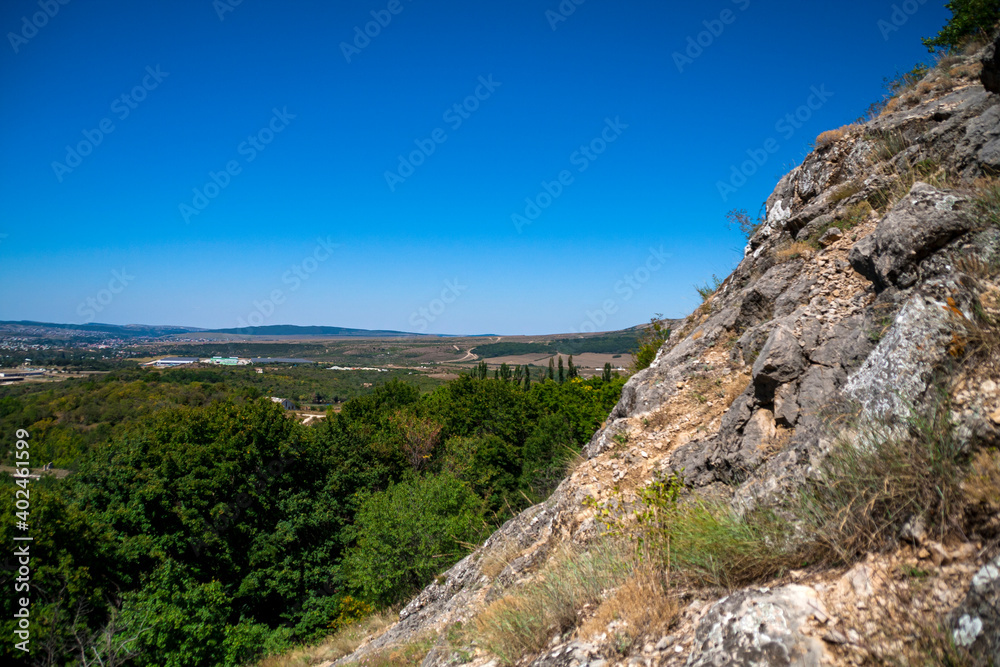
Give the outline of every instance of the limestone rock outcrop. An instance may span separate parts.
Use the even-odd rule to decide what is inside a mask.
[[[1000,392],[989,368],[963,369],[955,362],[976,343],[972,326],[984,311],[1000,314],[1000,228],[977,215],[970,183],[1000,173],[1000,92],[996,43],[928,77],[877,118],[848,130],[842,139],[816,149],[780,181],[766,203],[766,219],[748,241],[742,262],[709,299],[678,325],[649,368],[632,376],[608,419],[583,450],[584,457],[546,502],[522,512],[405,606],[396,625],[341,662],[345,664],[389,646],[472,621],[488,604],[533,577],[560,544],[585,546],[599,534],[592,505],[668,475],[678,475],[691,495],[730,503],[735,511],[780,504],[813,478],[839,434],[834,427],[847,416],[900,424],[941,404],[942,386],[960,447],[1000,442]],[[840,573],[812,573],[812,580],[737,590],[722,598],[718,591],[698,592],[674,628],[663,628],[663,639],[623,651],[609,639],[554,635],[548,648],[522,662],[539,665],[791,665],[850,664],[868,651],[881,629],[867,612],[885,602],[873,600],[899,583],[878,581],[855,587],[855,570],[843,585]],[[1000,561],[982,545],[957,550],[927,544],[911,528],[904,551],[866,566],[863,572],[919,573],[933,579],[935,605],[952,605],[947,621],[956,643],[985,655],[999,656],[1000,618],[996,616]],[[424,660],[427,667],[449,664],[488,665],[493,658],[473,646],[455,654],[440,645]],[[842,588],[859,620],[837,617],[823,603]]]

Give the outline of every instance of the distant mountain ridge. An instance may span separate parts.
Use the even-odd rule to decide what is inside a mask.
[[[203,330],[199,328],[167,325],[143,325],[139,324],[121,325],[98,323],[76,324],[53,323],[21,320],[23,321],[0,321],[0,331],[11,329],[54,329],[68,331],[77,331],[115,335],[128,338],[139,337],[155,337],[196,332]]]
[[[210,329],[184,326],[131,324],[127,325],[117,325],[101,323],[73,324],[23,321],[0,321],[0,332],[4,331],[36,336],[40,334],[30,330],[55,330],[67,333],[100,334],[125,338],[154,338],[188,334],[215,334],[257,336],[315,336],[373,338],[427,337],[449,337],[449,334],[426,334],[389,330],[371,330],[356,328],[325,326],[275,325],[255,327]],[[51,331],[46,335],[53,335],[57,332]]]
[[[266,336],[329,336],[352,337],[448,337],[448,334],[431,334],[415,333],[391,330],[373,330],[328,326],[271,325],[267,326],[203,330],[198,333],[213,334],[211,333],[241,335]]]

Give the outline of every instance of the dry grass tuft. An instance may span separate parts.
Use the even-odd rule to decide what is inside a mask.
[[[795,241],[787,244],[779,248],[775,254],[775,261],[779,264],[801,258],[807,259],[811,257],[814,252],[813,247],[807,243]]]
[[[982,63],[973,63],[971,64],[964,64],[950,69],[949,72],[953,77],[977,80],[982,71]]]
[[[1000,451],[995,450],[989,451],[983,450],[976,455],[971,464],[969,473],[962,483],[962,488],[968,503],[975,505],[987,505],[1000,509],[1000,466]]]
[[[815,143],[816,148],[822,148],[837,142],[850,134],[850,132],[857,126],[854,124],[849,124],[836,129],[826,131],[817,136]]]
[[[624,545],[608,543],[595,544],[587,551],[567,549],[554,556],[535,578],[516,591],[494,602],[476,618],[473,631],[480,645],[497,657],[505,664],[513,664],[524,656],[536,652],[545,646],[553,634],[561,635],[576,627],[579,621],[578,610],[593,606],[600,602],[604,593],[625,583],[634,571],[635,563]]]
[[[396,610],[388,609],[374,614],[355,624],[343,628],[316,646],[300,648],[284,655],[267,657],[259,663],[257,667],[307,667],[327,661],[334,661],[352,653],[369,639],[379,635],[397,620]]]
[[[505,540],[495,546],[487,553],[482,558],[480,562],[480,569],[483,574],[489,578],[492,579],[499,575],[516,557],[520,552],[517,543],[512,540]]]
[[[841,186],[831,194],[830,201],[832,203],[837,203],[849,198],[858,193],[861,189],[861,184],[857,181],[851,181]]]
[[[887,115],[892,113],[898,109],[901,103],[901,97],[893,97],[886,102],[885,105],[879,115],[880,116]]]
[[[580,627],[579,634],[583,637],[591,637],[604,633],[611,622],[618,621],[632,643],[636,643],[644,636],[662,632],[675,623],[679,616],[680,610],[676,596],[671,590],[662,573],[656,571],[646,563],[637,567],[627,581],[599,604],[593,615]]]
[[[359,660],[348,664],[360,667],[408,667],[421,664],[433,645],[433,640],[428,637],[404,644],[388,646],[363,657]]]

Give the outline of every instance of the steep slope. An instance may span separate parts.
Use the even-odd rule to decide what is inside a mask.
[[[491,604],[547,575],[544,567],[574,544],[579,555],[600,542],[600,507],[629,507],[642,487],[654,479],[683,478],[686,496],[726,503],[743,515],[763,507],[780,508],[816,479],[832,447],[868,428],[884,428],[882,438],[907,431],[907,423],[947,412],[955,445],[968,454],[997,444],[1000,421],[1000,369],[991,321],[1000,311],[1000,228],[976,197],[975,180],[1000,173],[1000,99],[995,45],[976,55],[948,60],[874,119],[822,137],[816,150],[780,181],[766,203],[766,218],[749,241],[743,261],[708,300],[685,320],[649,368],[632,377],[606,423],[585,449],[585,458],[546,502],[523,512],[406,605],[395,624],[339,663],[355,663],[417,641],[431,642],[424,665],[497,663],[471,629]],[[866,554],[762,578],[757,587],[730,590],[685,584],[674,592],[680,611],[623,643],[615,629],[629,623],[628,609],[595,630],[587,621],[609,594],[577,610],[574,622],[544,629],[549,642],[521,659],[531,665],[685,664],[690,665],[809,665],[904,661],[922,628],[936,628],[975,655],[1000,657],[1000,559],[996,559],[999,498],[995,490],[958,524],[966,531],[965,539],[928,535],[914,516],[902,534],[910,541],[891,541]]]

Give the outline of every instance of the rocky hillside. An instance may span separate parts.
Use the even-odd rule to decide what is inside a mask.
[[[1000,319],[1000,229],[995,175],[1000,173],[1000,67],[996,43],[973,55],[949,57],[897,98],[875,119],[821,135],[813,152],[778,183],[739,266],[672,336],[650,368],[631,378],[620,401],[570,474],[548,501],[521,513],[409,603],[393,625],[338,663],[468,665],[785,665],[936,664],[950,655],[961,664],[1000,663],[1000,471],[996,450],[1000,420]],[[606,534],[629,535],[649,482],[682,479],[679,506],[702,508],[682,516],[708,516],[726,507],[765,547],[742,557],[755,566],[726,569],[724,554],[700,568],[669,561],[646,589],[634,583],[640,564],[618,577],[600,559],[610,543]],[[583,572],[579,586],[597,585],[597,591],[570,598],[571,614],[531,620],[530,590],[553,585],[570,564]],[[845,461],[881,462],[886,472],[870,490],[849,495],[842,506],[830,506],[853,470]],[[792,528],[760,539],[766,519]],[[500,646],[523,647],[504,656]],[[504,644],[503,633],[521,638]]]

